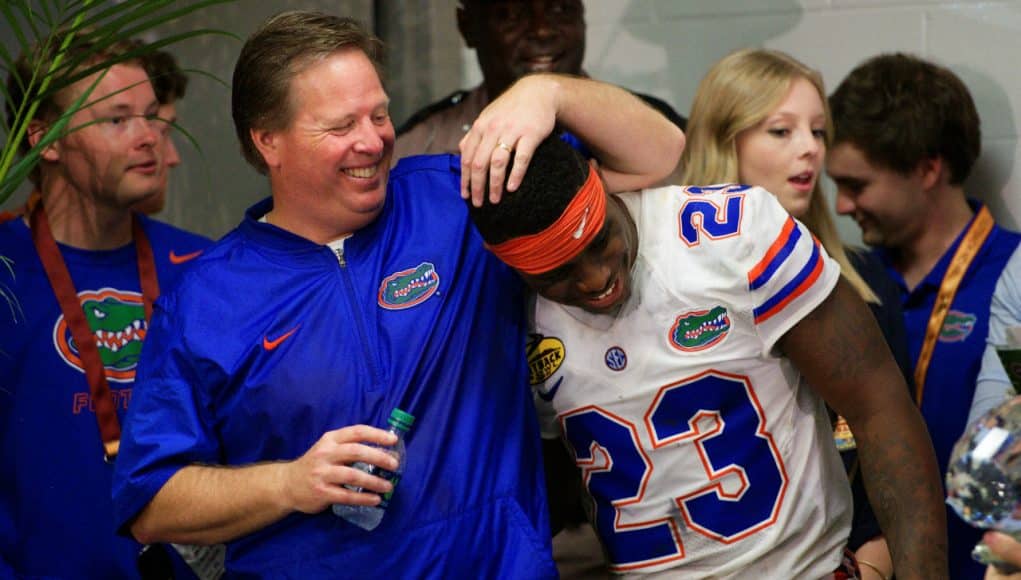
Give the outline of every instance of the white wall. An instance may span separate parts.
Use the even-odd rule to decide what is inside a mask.
[[[880,52],[907,51],[936,61],[954,70],[971,89],[983,122],[983,154],[966,186],[969,194],[988,202],[1000,222],[1014,229],[1021,229],[1021,152],[1017,149],[1021,110],[1021,76],[1016,73],[1021,60],[1021,0],[980,1],[902,0],[585,0],[588,31],[585,67],[591,76],[662,97],[686,117],[698,82],[714,62],[732,50],[747,46],[761,46],[783,50],[822,72],[829,91],[859,62]],[[857,227],[848,217],[837,220],[843,237],[853,243],[861,242]],[[480,79],[472,53],[467,51],[464,86],[472,86]]]

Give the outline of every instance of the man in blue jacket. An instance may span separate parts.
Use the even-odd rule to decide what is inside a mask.
[[[537,422],[527,382],[523,288],[514,273],[486,251],[457,192],[480,195],[488,178],[501,182],[509,168],[513,189],[537,143],[559,123],[592,145],[615,189],[638,187],[666,176],[678,160],[684,139],[677,127],[627,92],[589,80],[543,75],[529,78],[492,105],[465,139],[464,156],[413,157],[390,170],[394,134],[379,73],[379,43],[349,19],[291,11],[271,18],[246,42],[234,72],[233,117],[246,159],[268,176],[273,196],[250,209],[244,221],[200,259],[177,291],[159,301],[116,473],[114,492],[118,523],[141,540],[228,544],[227,572],[273,577],[553,577],[556,573],[551,557]],[[399,486],[350,466],[357,461],[393,470],[396,461],[381,446],[395,443],[381,427],[395,406],[415,415]],[[370,533],[332,514],[330,504],[375,505],[393,490],[383,522]]]

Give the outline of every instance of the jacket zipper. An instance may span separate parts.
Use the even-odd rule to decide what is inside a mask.
[[[342,247],[338,248],[333,248],[333,252],[336,257],[341,270],[341,274],[353,313],[363,351],[363,356],[366,361],[372,374],[373,384],[373,388],[379,388],[382,384],[380,374],[370,348],[360,310],[358,302],[350,272],[347,267],[347,264]]]

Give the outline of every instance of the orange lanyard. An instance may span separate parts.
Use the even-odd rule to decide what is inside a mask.
[[[928,368],[934,351],[936,342],[953,301],[960,283],[974,258],[992,230],[994,221],[986,206],[983,206],[974,219],[956,251],[944,276],[927,325],[925,338],[914,373],[917,405],[921,408]]]
[[[71,277],[54,238],[42,203],[36,203],[30,214],[30,223],[33,242],[73,338],[77,345],[88,383],[104,448],[104,459],[109,461],[115,458],[119,450],[120,428],[115,407],[94,335],[87,321]],[[151,317],[152,303],[160,295],[155,263],[151,246],[137,216],[132,214],[133,240],[135,244],[146,322]]]

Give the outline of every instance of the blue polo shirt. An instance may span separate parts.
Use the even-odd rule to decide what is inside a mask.
[[[921,410],[931,436],[939,464],[941,476],[945,474],[952,447],[964,431],[982,359],[988,329],[991,297],[1002,270],[1021,240],[1020,235],[995,225],[964,275],[936,343],[924,386]],[[916,365],[924,342],[928,321],[944,277],[968,227],[965,228],[928,274],[914,289],[909,291],[903,277],[893,267],[892,255],[882,248],[876,251],[890,275],[899,285],[912,366]],[[984,567],[971,562],[969,553],[982,534],[964,523],[948,508],[948,530],[952,579],[983,578]],[[969,204],[977,214],[983,205],[970,199]]]

